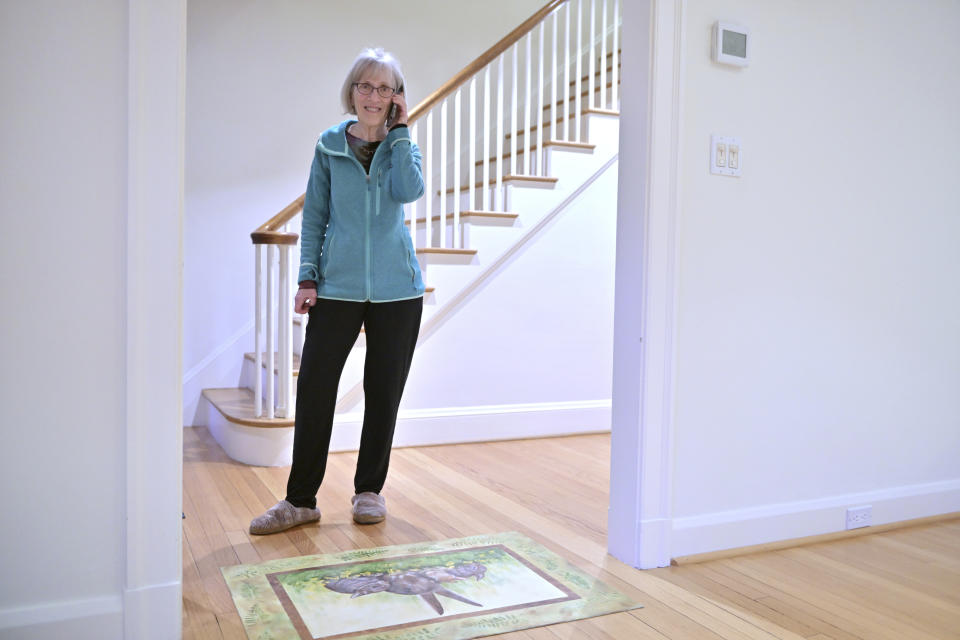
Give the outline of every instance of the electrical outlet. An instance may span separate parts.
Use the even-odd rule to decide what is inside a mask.
[[[872,522],[872,505],[854,507],[846,509],[846,530],[870,526]]]

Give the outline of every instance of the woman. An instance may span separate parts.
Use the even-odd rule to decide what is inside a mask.
[[[366,354],[364,377],[365,409],[352,504],[353,520],[359,523],[377,523],[386,517],[385,501],[380,493],[386,478],[398,407],[419,333],[424,285],[408,230],[404,226],[402,205],[420,198],[424,193],[420,151],[410,138],[402,72],[396,58],[380,49],[366,49],[357,57],[342,88],[341,99],[345,112],[357,116],[325,131],[317,143],[305,197],[301,237],[301,263],[294,311],[310,314],[298,378],[292,467],[288,481],[286,498],[252,521],[249,532],[264,535],[321,519],[315,497],[324,476],[341,371],[362,327],[366,329]]]

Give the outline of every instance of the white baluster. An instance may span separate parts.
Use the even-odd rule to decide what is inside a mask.
[[[416,249],[417,241],[417,218],[423,203],[423,198],[411,203],[409,209],[410,231],[413,248]],[[419,145],[418,130],[418,122],[412,125],[410,132],[412,140]],[[428,197],[428,192],[424,195]]]
[[[275,388],[274,381],[275,349],[275,302],[276,304],[274,281],[274,263],[275,245],[269,243],[267,251],[267,285],[266,300],[267,304],[266,315],[266,341],[267,372],[266,376],[267,384],[267,418],[271,419],[275,418]],[[263,371],[258,370],[257,375],[263,375]]]
[[[462,186],[461,153],[462,124],[461,91],[459,87],[455,92],[454,105],[455,112],[454,119],[454,179],[453,225],[451,236],[451,247],[460,249],[458,228],[461,205]],[[446,235],[445,218],[441,220],[441,231]]]
[[[531,128],[531,95],[532,57],[531,50],[532,32],[528,32],[525,37],[526,47],[526,69],[524,79],[525,92],[524,113],[524,126],[525,136],[522,150],[524,154],[523,171],[523,175],[530,175],[532,171],[530,158],[531,154],[532,141]]]
[[[619,0],[613,0],[614,11],[613,26],[612,63],[611,109],[619,111],[618,96],[618,87],[619,73],[618,69],[619,63],[619,8]]]
[[[289,293],[289,245],[279,245],[279,254],[278,321],[278,351],[280,360],[278,370],[278,405],[281,410],[280,415],[289,418],[291,414],[290,391],[292,379],[292,337],[291,333],[292,325],[292,319],[290,314]]]
[[[447,98],[441,103],[440,146],[440,204],[438,213],[439,221],[439,242],[438,246],[442,248],[446,247],[446,236],[445,229],[447,189],[446,173],[447,139]]]
[[[565,29],[563,89],[563,98],[564,104],[562,121],[562,125],[557,125],[562,133],[558,136],[558,140],[569,140],[569,132],[568,125],[570,113],[570,73],[571,69],[570,46],[570,32],[571,28],[570,7],[574,0],[569,0],[565,5]]]
[[[552,91],[550,113],[551,132],[550,137],[551,140],[558,140],[557,130],[559,126],[557,119],[558,112],[557,105],[557,86],[560,81],[557,74],[557,58],[558,48],[557,43],[558,31],[559,11],[554,11],[553,15],[552,40],[552,68],[551,83]]]
[[[543,168],[543,115],[544,111],[543,107],[544,97],[543,87],[544,83],[543,71],[544,63],[544,22],[541,22],[539,32],[538,78],[537,111],[538,115],[537,122],[537,139],[536,162],[536,171],[538,175],[545,175]]]
[[[493,210],[493,206],[490,200],[489,194],[490,170],[490,138],[491,134],[490,119],[490,65],[488,64],[484,71],[484,89],[483,93],[484,97],[483,118],[483,166],[481,196],[481,209],[486,211]]]
[[[504,55],[502,52],[498,59],[499,69],[498,78],[496,131],[497,141],[496,183],[494,193],[493,211],[503,211],[502,182],[504,162],[504,138],[505,134],[504,127],[504,83],[503,79],[504,71]]]
[[[582,18],[583,0],[578,0],[577,15],[576,62],[575,112],[574,123],[573,122],[574,131],[573,142],[580,142],[581,101],[582,85],[582,58],[581,49],[583,40],[582,37]]]
[[[513,46],[513,70],[511,100],[511,118],[513,133],[511,140],[511,148],[510,175],[516,175],[520,169],[517,163],[517,149],[519,132],[518,115],[518,108],[517,104],[518,98],[518,43],[515,42]]]
[[[595,13],[595,0],[590,0],[590,25],[588,34],[589,46],[588,53],[589,57],[587,109],[593,108],[595,101],[595,76],[596,72],[595,63],[595,38],[596,34]]]
[[[600,101],[599,108],[603,109],[607,109],[606,95],[607,73],[606,74],[607,42],[607,22],[608,18],[607,9],[607,0],[601,0],[602,6],[601,37],[600,77]]]
[[[469,104],[469,121],[468,154],[469,160],[467,164],[468,170],[468,211],[474,211],[476,206],[476,195],[475,182],[476,172],[475,168],[476,156],[476,75],[470,79]]]
[[[432,159],[434,154],[433,143],[433,111],[431,110],[426,117],[426,124],[425,167],[424,175],[425,177],[425,236],[424,247],[429,248],[433,247],[432,234],[432,209],[433,199],[432,178],[433,174],[432,167]]]
[[[262,313],[262,281],[263,277],[262,260],[262,245],[258,244],[255,247],[255,325],[254,329],[255,335],[254,355],[255,359],[254,412],[255,417],[261,417],[263,405],[262,380],[261,372],[263,367],[261,344],[261,335],[263,330]]]

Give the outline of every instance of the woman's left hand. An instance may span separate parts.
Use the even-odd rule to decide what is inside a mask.
[[[408,122],[408,117],[407,106],[404,95],[403,93],[395,93],[392,98],[392,102],[397,105],[397,117],[387,126],[392,126],[398,124],[402,124],[406,125]]]

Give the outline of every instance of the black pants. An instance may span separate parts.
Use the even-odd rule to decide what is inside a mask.
[[[365,410],[354,486],[356,494],[368,491],[380,493],[386,478],[398,408],[416,345],[422,312],[422,298],[382,303],[340,301],[320,298],[310,310],[298,379],[292,467],[288,481],[286,500],[298,507],[316,507],[316,495],[324,476],[332,429],[340,377],[346,360],[359,334],[361,326],[365,326],[366,346],[363,387],[365,395]]]

